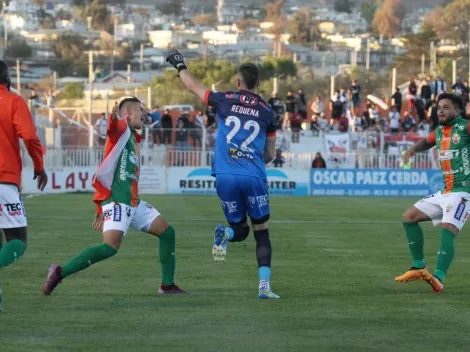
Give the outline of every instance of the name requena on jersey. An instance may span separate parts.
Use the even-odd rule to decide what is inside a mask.
[[[235,112],[238,113],[255,117],[259,117],[259,111],[257,110],[241,106],[235,105],[233,105],[231,109],[231,112]]]

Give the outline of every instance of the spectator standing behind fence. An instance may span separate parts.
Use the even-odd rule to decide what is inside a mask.
[[[434,131],[439,125],[438,113],[437,111],[438,109],[437,102],[434,98],[431,102],[431,106],[428,111],[428,115],[430,120],[431,125],[430,126],[430,132]]]
[[[317,168],[326,168],[326,163],[321,154],[320,153],[316,153],[316,155],[313,161],[312,162],[312,169]]]
[[[410,81],[408,88],[408,97],[407,95],[408,103],[408,109],[410,110],[415,108],[415,102],[417,98],[417,93],[418,89],[415,81],[414,78],[411,78]]]
[[[275,168],[282,168],[285,163],[286,162],[284,157],[282,156],[282,152],[279,148],[277,151],[276,149],[276,156],[273,162]]]
[[[360,108],[361,99],[360,98],[361,88],[356,79],[355,78],[352,82],[351,89],[350,87],[351,95],[352,108],[352,112],[354,119],[358,114],[358,112]]]
[[[102,113],[101,118],[95,123],[95,127],[97,130],[99,136],[98,141],[98,142],[100,146],[104,146],[105,144],[106,137],[107,133],[107,119],[105,113]]]
[[[438,78],[435,82],[434,81],[432,86],[433,92],[433,94],[437,97],[441,94],[447,91],[447,85],[445,81],[443,80],[441,76],[438,76]]]
[[[293,96],[293,91],[289,89],[286,99],[286,109],[285,118],[286,124],[291,118],[291,114],[295,113],[296,111],[296,99],[294,95]]]
[[[331,118],[330,124],[332,125],[334,124],[336,120],[340,118],[343,112],[343,102],[341,101],[340,92],[336,91],[330,102]]]
[[[206,128],[208,128],[216,124],[216,110],[214,107],[210,106],[209,106],[206,111],[206,118],[207,116],[206,124]]]
[[[284,113],[284,106],[282,101],[278,96],[277,92],[273,92],[271,97],[268,102],[268,103],[273,111],[275,116],[276,128],[278,130],[282,128],[282,117]]]
[[[162,139],[162,143],[165,144],[172,144],[172,134],[173,124],[169,109],[165,109],[164,114],[161,118]]]
[[[307,118],[307,101],[304,93],[302,89],[298,89],[298,95],[297,100],[298,112],[300,116],[301,119],[304,120]]]
[[[423,105],[426,106],[427,106],[430,101],[432,97],[432,89],[430,83],[430,79],[429,77],[423,82],[425,83],[421,86],[421,90],[420,94],[421,98],[423,101]]]
[[[314,102],[312,103],[311,108],[313,115],[313,117],[315,117],[319,119],[325,112],[325,108],[324,104],[321,99],[321,97],[317,95],[315,98]]]
[[[160,143],[161,143],[160,124],[161,114],[158,106],[154,106],[153,109],[152,113],[150,114],[151,118],[152,129],[153,139],[155,144]]]
[[[416,121],[412,114],[412,110],[408,110],[410,111],[406,111],[405,114],[402,124],[402,127],[405,133],[406,132],[414,131],[416,125]]]
[[[401,117],[399,112],[398,111],[396,106],[393,106],[391,111],[389,112],[390,126],[390,132],[393,134],[395,134],[399,132],[400,122]]]
[[[402,94],[400,90],[400,88],[396,88],[396,90],[394,94],[392,96],[392,104],[396,106],[397,107],[397,111],[401,113],[402,107]]]

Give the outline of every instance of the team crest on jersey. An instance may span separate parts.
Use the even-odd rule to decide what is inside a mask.
[[[446,208],[446,213],[452,212],[451,211],[453,208],[454,207],[450,204],[448,204]]]
[[[240,102],[245,105],[249,106],[253,106],[257,105],[258,101],[257,100],[254,96],[243,94],[241,95],[240,96]]]
[[[458,133],[454,133],[452,136],[452,142],[455,144],[459,144],[459,143],[461,139],[460,135]]]

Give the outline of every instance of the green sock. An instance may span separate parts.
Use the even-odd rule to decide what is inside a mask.
[[[7,266],[17,261],[24,253],[26,248],[26,243],[18,239],[14,239],[6,243],[5,244],[0,251],[0,268]]]
[[[453,260],[455,252],[455,234],[451,231],[447,229],[442,228],[440,235],[440,248],[437,256],[436,269],[433,276],[437,276],[442,283]]]
[[[103,243],[86,249],[62,267],[62,279],[72,274],[83,270],[96,263],[104,260],[116,254],[117,250],[107,244]]]
[[[409,247],[412,259],[412,266],[418,269],[421,269],[425,267],[424,256],[424,235],[420,225],[417,223],[413,223],[403,222],[404,229],[405,229],[408,241],[408,247]]]
[[[162,283],[165,285],[170,285],[174,284],[174,280],[176,263],[175,250],[176,250],[175,229],[170,225],[167,230],[160,235],[159,250],[160,261],[161,265],[162,279]]]

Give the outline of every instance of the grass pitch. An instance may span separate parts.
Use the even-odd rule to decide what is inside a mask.
[[[117,256],[66,279],[50,297],[42,297],[40,289],[50,262],[63,264],[86,247],[100,243],[101,235],[91,230],[94,207],[90,195],[75,195],[37,196],[26,200],[29,223],[29,245],[25,256],[17,263],[0,271],[0,284],[4,291],[6,312],[0,315],[0,351],[156,351],[160,349],[171,351],[468,351],[470,343],[470,240],[466,228],[457,239],[456,259],[448,276],[443,294],[435,296],[424,282],[398,284],[392,279],[411,265],[401,220],[402,213],[415,199],[369,198],[272,197],[272,222],[270,228],[273,247],[272,289],[282,297],[278,301],[260,301],[256,298],[258,280],[253,235],[241,244],[229,244],[226,264],[215,264],[211,257],[212,235],[215,226],[223,217],[218,199],[206,196],[164,196],[143,198],[157,207],[177,231],[177,283],[193,294],[186,296],[161,297],[156,294],[160,279],[157,238],[130,230]],[[425,224],[425,251],[428,264],[432,270],[439,243],[439,230]]]

